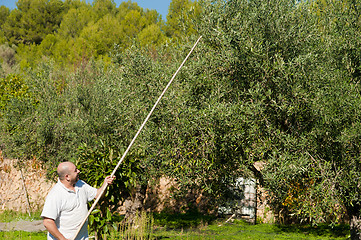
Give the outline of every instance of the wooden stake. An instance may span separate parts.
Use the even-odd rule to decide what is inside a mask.
[[[27,210],[30,218],[31,215],[31,212],[30,203],[27,190],[26,188],[25,181],[22,170],[20,167],[20,171],[23,185],[23,189],[25,194],[27,205]]]

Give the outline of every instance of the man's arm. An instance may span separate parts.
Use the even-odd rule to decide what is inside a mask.
[[[101,187],[97,189],[97,193],[95,197],[96,198],[98,198],[103,190],[104,190],[106,184],[105,184],[106,182],[109,186],[110,185],[114,182],[112,181],[116,178],[113,176],[114,177],[107,176],[105,179],[105,180],[102,186],[103,187]]]
[[[56,225],[54,220],[53,219],[44,217],[43,220],[43,224],[50,234],[56,238],[58,240],[67,240],[59,231]]]

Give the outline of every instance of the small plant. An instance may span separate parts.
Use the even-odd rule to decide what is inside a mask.
[[[133,218],[133,222],[126,219],[120,224],[120,228],[117,238],[122,239],[132,239],[137,240],[152,239],[153,231],[154,220],[153,217],[145,212],[141,212]]]

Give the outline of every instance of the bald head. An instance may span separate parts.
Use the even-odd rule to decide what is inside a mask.
[[[60,180],[64,180],[65,176],[65,175],[70,174],[70,173],[75,167],[75,165],[71,162],[63,162],[61,163],[60,163],[57,169],[57,173]]]

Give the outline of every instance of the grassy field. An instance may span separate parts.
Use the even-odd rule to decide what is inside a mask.
[[[12,231],[10,232],[0,232],[0,239],[13,240],[24,240],[28,239],[35,240],[45,240],[47,239],[46,234],[46,232],[32,232],[16,231]]]
[[[253,240],[268,239],[276,240],[281,239],[295,239],[334,240],[349,239],[349,231],[347,225],[337,225],[332,227],[328,225],[321,225],[313,227],[308,225],[289,225],[261,224],[253,225],[237,219],[233,222],[224,224],[224,220],[220,219],[213,219],[205,216],[195,215],[154,215],[154,221],[153,230],[149,237],[152,239],[211,239],[220,240],[235,239],[249,239]],[[31,239],[34,240],[46,240],[46,232],[32,232],[32,233],[20,231],[0,232],[0,239],[19,240]],[[7,221],[15,221],[21,219],[27,219],[30,217],[7,213],[6,215],[0,213],[0,219],[2,222]],[[122,239],[119,237],[108,237],[108,239]]]
[[[22,220],[39,220],[43,219],[40,217],[41,212],[34,212],[30,214],[30,216],[26,213],[11,211],[5,210],[7,211],[4,211],[0,212],[0,222],[8,222]]]
[[[170,239],[213,239],[218,240],[235,239],[250,239],[254,240],[265,239],[275,240],[280,239],[316,239],[314,240],[348,239],[348,226],[337,226],[333,228],[326,225],[317,227],[303,226],[284,226],[269,224],[261,224],[253,225],[240,221],[235,221],[234,223],[226,224],[220,226],[217,224],[213,224],[188,230],[155,230],[154,235],[155,239],[167,238]]]
[[[235,222],[237,223],[227,224],[220,226],[215,224],[189,229],[180,229],[176,230],[157,228],[157,226],[152,235],[152,239],[216,239],[222,240],[231,239],[249,239],[253,240],[266,239],[274,240],[281,239],[296,239],[300,240],[302,239],[327,240],[336,239],[334,240],[348,239],[348,234],[347,227],[338,226],[338,227],[332,229],[326,226],[322,226],[317,228],[313,228],[305,226],[291,226],[281,226],[266,224],[251,225],[241,222]],[[31,233],[20,231],[14,231],[12,232],[0,232],[0,239],[18,240],[19,239],[46,240],[46,232]]]

